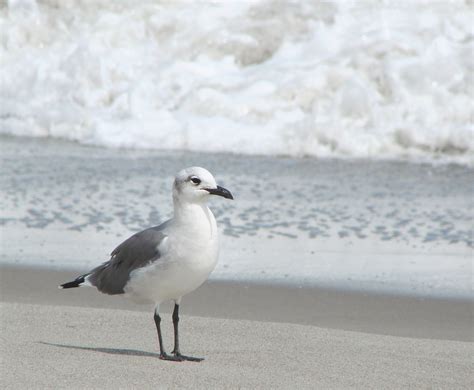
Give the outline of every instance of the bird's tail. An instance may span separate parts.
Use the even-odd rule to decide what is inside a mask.
[[[60,286],[57,287],[61,289],[66,289],[79,287],[83,284],[84,284],[86,280],[85,279],[88,275],[89,274],[85,274],[78,277],[74,280],[60,285]]]

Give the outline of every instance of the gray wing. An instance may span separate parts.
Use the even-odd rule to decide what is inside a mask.
[[[94,269],[89,273],[87,278],[88,282],[97,287],[99,291],[111,295],[124,293],[124,288],[130,277],[131,272],[148,264],[159,259],[161,255],[158,249],[159,245],[166,236],[163,231],[169,221],[161,225],[147,229],[135,234],[126,240],[111,252],[111,259]]]

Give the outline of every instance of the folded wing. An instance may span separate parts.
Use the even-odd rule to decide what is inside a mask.
[[[92,285],[97,287],[101,292],[112,295],[124,293],[124,288],[130,277],[131,272],[158,260],[162,255],[158,248],[163,240],[167,236],[162,231],[165,225],[166,224],[150,228],[135,234],[126,240],[115,249],[111,254],[111,259],[103,264],[92,270],[86,277],[86,281]]]

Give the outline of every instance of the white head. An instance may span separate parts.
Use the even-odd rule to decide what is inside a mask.
[[[183,169],[176,174],[173,189],[173,199],[181,201],[186,201],[192,203],[202,203],[207,201],[211,195],[217,195],[229,199],[233,199],[232,194],[226,189],[217,185],[215,180],[211,173],[205,169],[200,167],[191,167]]]

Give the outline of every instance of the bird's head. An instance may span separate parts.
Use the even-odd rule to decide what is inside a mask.
[[[193,203],[202,203],[207,201],[211,195],[217,195],[229,199],[233,199],[232,194],[226,189],[218,185],[210,172],[203,168],[199,167],[190,167],[182,170],[176,175],[173,187],[173,197],[178,200],[182,200]]]

